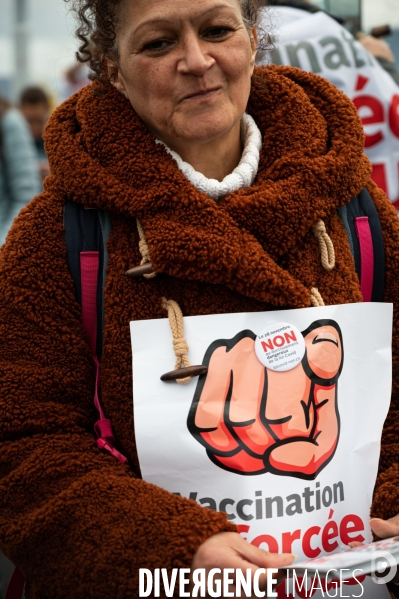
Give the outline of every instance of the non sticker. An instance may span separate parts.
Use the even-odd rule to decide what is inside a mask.
[[[258,334],[255,341],[255,348],[256,356],[263,365],[270,370],[283,372],[295,368],[301,361],[305,353],[305,342],[303,336],[296,326],[283,322],[274,322],[264,327]]]

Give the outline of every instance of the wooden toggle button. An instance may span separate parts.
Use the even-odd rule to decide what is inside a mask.
[[[125,275],[132,278],[136,278],[140,276],[142,276],[146,274],[152,274],[154,271],[151,263],[146,263],[146,264],[139,266],[133,268],[126,271]]]
[[[188,377],[192,377],[201,375],[207,373],[209,367],[202,365],[195,365],[184,368],[179,369],[166,373],[160,377],[162,381],[167,382],[174,381],[178,379],[182,379]]]

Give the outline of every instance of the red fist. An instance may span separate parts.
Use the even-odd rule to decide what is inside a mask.
[[[266,369],[257,359],[254,349],[255,335],[250,330],[242,331],[230,340],[217,340],[210,345],[205,355],[203,364],[208,366],[208,373],[199,379],[188,418],[188,427],[192,435],[206,448],[209,458],[217,465],[226,470],[244,475],[253,475],[267,472],[306,479],[314,479],[333,457],[339,438],[340,422],[337,401],[337,382],[343,366],[342,334],[339,325],[331,320],[314,321],[303,334],[307,350],[301,363],[290,371],[278,372]]]

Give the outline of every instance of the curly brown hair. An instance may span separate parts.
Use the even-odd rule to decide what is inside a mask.
[[[79,24],[75,34],[81,43],[76,56],[79,62],[88,63],[91,70],[90,79],[104,81],[108,79],[108,75],[104,69],[104,59],[107,58],[114,62],[118,62],[118,50],[116,44],[116,36],[119,20],[119,16],[124,0],[64,0],[72,3],[72,9],[75,13]],[[260,8],[266,4],[265,0],[239,0],[245,25],[250,31],[258,24]]]

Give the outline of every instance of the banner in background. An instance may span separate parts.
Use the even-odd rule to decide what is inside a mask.
[[[282,64],[293,66],[312,72],[328,79],[352,99],[362,120],[365,134],[365,150],[373,166],[373,179],[386,193],[395,206],[399,211],[399,87],[373,56],[343,27],[323,12],[310,14],[305,11],[286,7],[269,7],[261,22],[261,28],[266,31],[271,29],[276,32],[275,49],[272,54],[259,54],[256,64],[266,64],[270,61],[277,65]]]

